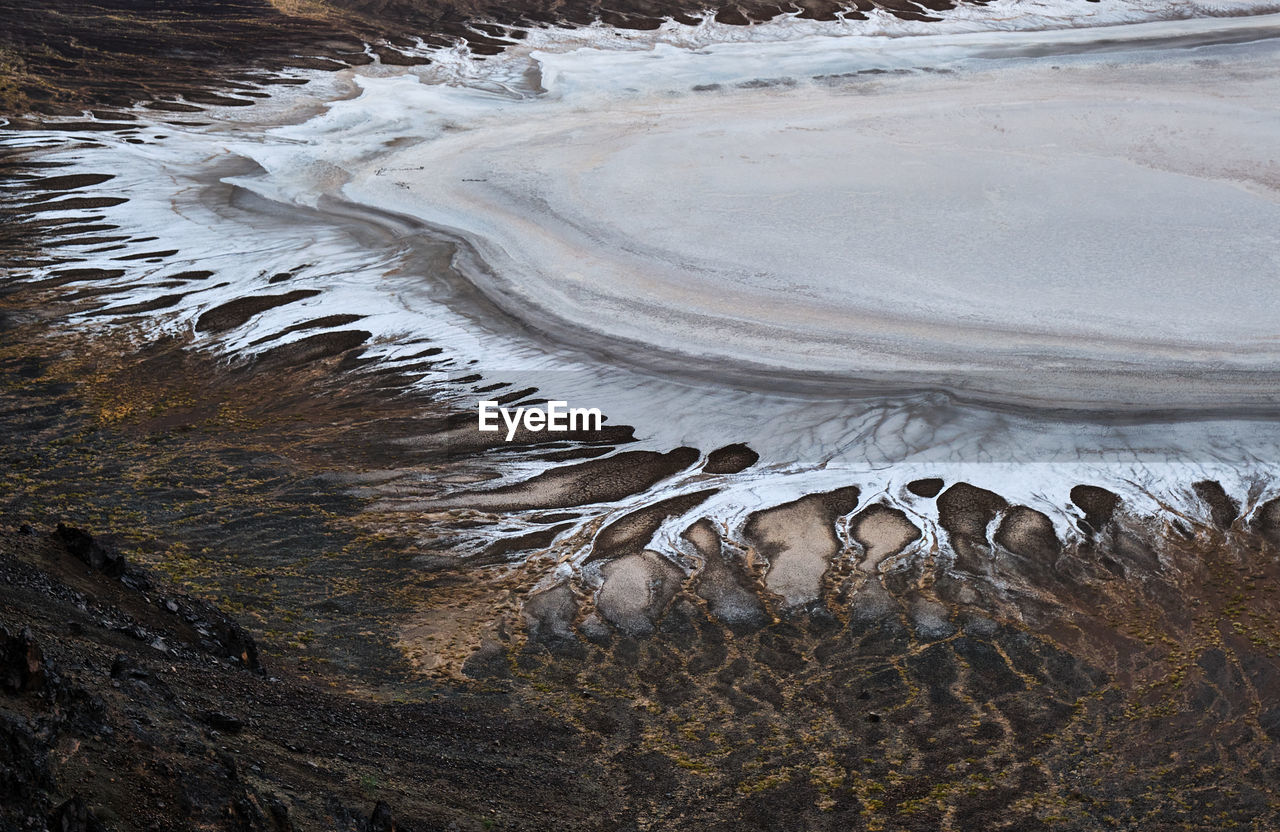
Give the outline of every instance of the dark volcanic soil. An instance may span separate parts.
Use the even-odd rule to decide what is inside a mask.
[[[544,828],[549,814],[562,829],[613,829],[611,788],[598,771],[584,764],[581,737],[565,724],[512,704],[509,695],[447,692],[412,703],[361,700],[256,666],[248,637],[215,609],[158,583],[136,566],[116,578],[87,566],[53,532],[30,530],[0,534],[0,749],[0,829],[97,829],[93,822],[67,825],[64,816],[79,803],[109,829],[439,829]]]

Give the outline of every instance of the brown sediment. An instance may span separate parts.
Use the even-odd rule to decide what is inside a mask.
[[[203,112],[203,108],[174,101],[156,100],[144,102],[143,106],[154,111],[185,113]]]
[[[768,616],[755,588],[755,581],[747,573],[742,563],[726,556],[722,539],[713,522],[703,518],[690,526],[683,534],[703,560],[695,580],[696,594],[707,602],[710,613],[717,619],[736,630],[756,628],[766,623]]]
[[[69,239],[48,244],[53,248],[63,246],[77,246],[102,245],[130,240],[131,238],[127,236],[114,236],[110,237],[94,237]]]
[[[78,268],[57,270],[48,273],[48,277],[33,281],[31,285],[36,288],[53,287],[69,283],[90,280],[109,280],[124,274],[124,269],[114,269]]]
[[[1240,506],[1239,502],[1227,494],[1219,482],[1206,480],[1193,483],[1192,488],[1196,495],[1209,507],[1213,523],[1217,528],[1225,530],[1231,527],[1240,514]]]
[[[1006,512],[993,536],[994,541],[1009,551],[1026,558],[1051,563],[1061,551],[1061,543],[1057,536],[1052,522],[1048,516],[1041,512],[1025,506],[1013,506]]]
[[[1253,526],[1257,533],[1273,545],[1280,546],[1280,498],[1275,498],[1261,505],[1258,509],[1253,522]]]
[[[759,459],[759,454],[745,444],[737,443],[720,448],[708,453],[703,469],[706,474],[733,474],[738,473],[754,465]]]
[[[860,591],[851,607],[798,612],[726,634],[711,586],[722,531],[705,519],[691,526],[684,536],[707,564],[664,605],[658,620],[640,600],[669,586],[663,577],[642,588],[646,565],[632,559],[623,571],[636,590],[613,639],[604,637],[584,601],[563,582],[539,597],[532,632],[561,646],[549,652],[530,644],[516,653],[523,667],[542,667],[541,680],[570,678],[580,694],[552,698],[590,730],[634,732],[651,755],[644,777],[658,777],[662,799],[649,804],[646,819],[669,818],[663,807],[695,808],[709,787],[733,796],[707,816],[706,828],[788,828],[798,817],[836,819],[854,829],[902,822],[940,829],[944,819],[1000,828],[1088,829],[1107,815],[1127,818],[1130,829],[1181,814],[1204,821],[1210,809],[1179,810],[1178,788],[1192,788],[1202,778],[1234,785],[1222,807],[1234,818],[1274,817],[1275,777],[1259,776],[1277,730],[1272,715],[1254,721],[1253,686],[1280,680],[1280,662],[1266,655],[1280,631],[1250,612],[1280,603],[1270,550],[1257,539],[1227,548],[1210,525],[1198,526],[1192,539],[1152,537],[1141,522],[1129,528],[1118,552],[1131,577],[1121,578],[1091,564],[1093,543],[1064,547],[1061,560],[1005,560],[997,582],[984,575],[954,575],[946,559],[910,555]],[[953,528],[971,535],[1000,496],[968,485],[948,498]],[[1044,516],[1027,507],[1005,509],[1007,538],[1043,544]],[[1197,762],[1178,770],[1163,765],[1171,748]],[[1121,809],[1139,790],[1151,788],[1138,812]],[[1223,614],[1250,635],[1224,635]],[[620,698],[646,703],[640,711],[619,709]],[[1020,591],[1023,584],[1048,595],[1047,603]],[[1079,783],[1088,783],[1095,800],[1079,800]],[[800,775],[775,777],[792,766]]]
[[[211,106],[250,106],[256,102],[251,98],[239,98],[197,90],[185,92],[184,99],[199,104],[203,104]]]
[[[287,327],[277,332],[257,339],[251,342],[249,346],[257,346],[280,338],[291,333],[313,329],[329,328],[346,325],[363,319],[365,315],[355,314],[335,314],[305,321]]]
[[[1052,526],[1043,514],[960,482],[937,501],[950,544],[992,564],[956,575],[964,559],[910,552],[852,600],[863,610],[795,607],[771,621],[758,584],[716,524],[701,520],[684,533],[704,563],[690,580],[660,552],[632,552],[601,567],[604,583],[595,599],[569,579],[522,599],[545,571],[538,565],[482,569],[454,532],[487,540],[500,520],[446,505],[433,515],[382,522],[352,481],[419,493],[486,474],[468,452],[431,458],[420,439],[460,418],[426,396],[391,398],[373,375],[341,371],[368,333],[329,333],[272,359],[229,367],[177,338],[144,344],[86,339],[32,325],[39,303],[21,299],[0,314],[0,441],[5,517],[49,526],[70,515],[123,531],[123,545],[189,589],[221,600],[261,637],[275,682],[210,664],[152,600],[77,574],[69,591],[13,562],[41,552],[7,534],[0,541],[0,624],[30,623],[36,640],[15,638],[26,658],[42,643],[75,695],[55,703],[6,695],[0,737],[35,763],[38,750],[54,763],[33,780],[32,816],[49,814],[39,800],[75,788],[122,830],[151,826],[264,828],[279,802],[298,828],[389,825],[386,800],[403,828],[623,829],[968,828],[1069,830],[1277,826],[1280,789],[1274,766],[1280,709],[1268,694],[1280,681],[1280,580],[1274,548],[1280,501],[1264,504],[1249,519],[1268,544],[1236,529],[1230,494],[1195,483],[1214,527],[1193,520],[1168,539],[1114,514],[1115,501],[1072,497],[1107,539],[1046,557]],[[756,513],[745,534],[772,567],[789,558],[805,581],[841,557],[837,520],[857,507],[858,489],[845,488]],[[504,496],[558,505],[602,475],[625,497],[692,467],[698,453],[682,449],[541,475]],[[906,517],[872,506],[850,519],[850,534],[876,563],[910,532]],[[429,570],[423,554],[452,559],[452,568]],[[354,474],[340,487],[325,477],[336,469]],[[554,546],[554,528],[532,533]],[[152,647],[156,635],[179,650]]]
[[[0,445],[9,463],[0,472],[0,513],[36,523],[58,520],[125,531],[121,543],[145,562],[160,566],[192,590],[240,605],[249,586],[276,598],[258,611],[255,625],[300,645],[354,610],[339,600],[339,588],[370,580],[382,582],[379,599],[361,603],[367,635],[351,643],[340,664],[366,667],[360,674],[371,680],[393,670],[399,656],[388,633],[390,609],[411,607],[407,598],[390,598],[387,589],[403,590],[409,561],[419,553],[403,536],[352,523],[368,504],[339,481],[318,478],[325,472],[399,468],[399,476],[421,462],[424,456],[397,441],[427,429],[440,409],[422,397],[387,397],[377,385],[388,379],[339,373],[342,358],[317,356],[284,372],[279,363],[257,361],[232,365],[190,350],[188,340],[171,338],[140,345],[123,334],[88,338],[76,330],[58,331],[55,320],[24,312],[26,302],[43,311],[49,301],[10,291],[0,345]],[[336,606],[304,612],[305,628],[295,627],[279,614],[331,602]],[[455,470],[466,469],[472,462],[461,455],[453,460]],[[210,560],[211,547],[220,547],[221,555]]]
[[[349,353],[357,349],[372,336],[371,332],[360,330],[348,330],[344,331],[329,332],[308,336],[263,352],[255,357],[255,362],[265,368],[291,367],[306,364]]]
[[[24,205],[22,211],[30,213],[38,213],[71,210],[81,210],[116,206],[128,202],[127,198],[121,197],[75,197]]]
[[[478,430],[476,411],[452,413],[433,424],[430,430],[402,440],[403,444],[418,451],[439,456],[465,458],[487,451],[498,450],[522,453],[548,445],[556,447],[566,442],[573,446],[568,449],[539,454],[539,458],[554,462],[576,459],[598,457],[634,440],[633,428],[621,425],[603,425],[601,430],[575,430],[553,433],[530,431],[521,427],[508,443],[505,430],[482,432]],[[425,510],[441,504],[437,502],[401,502],[394,505],[402,510],[416,509]],[[487,508],[489,504],[469,503],[461,494],[449,499],[448,505]],[[568,491],[561,498],[566,500],[574,487],[570,484],[563,484]],[[566,508],[574,504],[531,507]],[[493,473],[476,480],[487,480],[495,478]],[[621,493],[614,489],[606,493]],[[606,464],[605,471],[613,467]]]
[[[135,315],[174,307],[184,298],[186,294],[171,294],[157,297],[147,301],[106,308],[89,313],[95,316],[122,316]]]
[[[604,580],[596,599],[596,607],[607,621],[628,635],[642,635],[652,632],[657,621],[683,582],[684,576],[682,571],[659,553],[647,550],[626,555],[607,563],[601,570]]]
[[[517,829],[667,828],[691,821],[710,831],[804,827],[990,828],[1084,829],[1274,822],[1280,785],[1270,771],[1279,719],[1264,692],[1280,682],[1280,579],[1273,546],[1234,523],[1228,534],[1190,518],[1186,535],[1159,536],[1146,521],[1110,514],[1102,541],[1065,545],[1057,559],[1030,558],[1046,519],[991,492],[957,483],[937,503],[949,536],[936,553],[908,548],[844,605],[799,605],[768,616],[774,595],[755,578],[732,531],[703,519],[684,534],[702,562],[689,578],[663,555],[647,550],[605,563],[597,596],[572,576],[530,595],[547,564],[510,560],[488,569],[473,554],[504,519],[450,507],[389,517],[368,510],[377,498],[356,488],[402,488],[423,497],[492,465],[475,455],[431,456],[421,436],[448,427],[449,411],[426,396],[387,397],[372,374],[344,372],[338,355],[289,370],[256,362],[228,365],[178,338],[138,345],[118,335],[99,341],[42,324],[34,292],[12,296],[0,323],[0,482],[6,516],[48,529],[59,519],[119,530],[129,556],[164,571],[188,593],[219,599],[256,634],[274,684],[210,662],[161,629],[166,612],[94,590],[131,619],[89,600],[90,616],[12,580],[0,582],[0,624],[26,622],[65,675],[103,698],[110,741],[59,727],[51,740],[81,743],[57,771],[99,810],[175,826],[219,826],[241,798],[285,803],[298,828],[322,828],[336,817],[326,799],[368,814],[383,799],[404,827],[499,826]],[[801,498],[754,525],[756,551],[815,540],[828,552],[840,518],[858,507],[854,488]],[[876,554],[895,548],[881,521],[908,537],[900,518],[870,507],[849,520],[851,538]],[[127,668],[115,689],[106,670],[119,652],[177,697],[136,686]],[[696,451],[625,459],[696,476]],[[954,570],[947,547],[965,541],[992,565],[979,573]],[[164,812],[192,782],[200,783],[189,822]],[[1247,518],[1261,537],[1280,525],[1275,500]],[[136,759],[159,759],[171,770],[149,768],[113,782],[93,773],[127,771]],[[164,638],[176,655],[100,623],[109,616],[114,626]],[[33,699],[4,699],[30,716],[52,713]],[[1182,796],[1210,788],[1216,806],[1189,807]],[[564,497],[576,474],[540,482]],[[237,760],[234,780],[216,760],[223,747]],[[534,520],[561,525],[577,519],[555,511]]]
[[[512,537],[503,537],[496,540],[488,546],[480,556],[469,560],[469,565],[480,565],[503,562],[512,554],[540,550],[549,547],[557,537],[572,528],[572,523],[563,523],[546,529],[538,530]]]
[[[320,290],[295,290],[284,294],[255,296],[235,299],[205,312],[197,319],[195,327],[197,332],[221,332],[241,326],[262,312],[281,306],[321,294]]]
[[[577,642],[577,637],[573,628],[578,608],[577,599],[570,587],[564,582],[532,594],[522,603],[522,615],[531,638],[540,643]]]
[[[935,498],[946,484],[941,478],[923,478],[909,482],[906,486],[907,491],[919,497],[926,498]]]
[[[377,55],[380,62],[387,65],[396,66],[408,66],[421,65],[429,62],[429,58],[413,55],[408,55],[393,49],[382,46],[375,46],[372,51]]]
[[[609,453],[613,449],[606,446],[602,447],[575,448],[564,450],[559,450],[541,454],[539,458],[547,461],[558,462],[596,458]]]
[[[600,830],[602,807],[597,774],[580,765],[586,749],[557,719],[504,698],[456,689],[437,699],[364,698],[276,666],[255,673],[237,658],[253,646],[225,613],[176,589],[155,574],[134,566],[120,579],[87,568],[46,530],[9,531],[0,532],[0,743],[6,787],[0,822],[10,825],[53,819],[49,828],[73,830],[230,829],[276,832],[281,829],[374,828],[482,828],[481,817],[510,829],[535,829],[553,812],[559,829]]]
[[[11,120],[7,126],[15,129],[56,130],[73,133],[88,132],[113,132],[124,134],[138,131],[138,125],[128,123],[128,121],[88,121],[52,120],[48,121],[30,118],[19,117]]]
[[[993,492],[961,482],[951,486],[937,498],[939,525],[946,531],[956,556],[956,568],[975,574],[982,574],[988,571],[989,544],[987,537],[987,529],[998,513],[1008,505],[1006,500]]]
[[[29,189],[53,191],[73,190],[103,183],[116,177],[111,174],[70,174],[57,176],[29,179],[22,182],[22,186]]]
[[[1119,496],[1108,490],[1097,486],[1082,484],[1072,487],[1070,494],[1071,501],[1084,512],[1083,522],[1085,531],[1094,532],[1101,531],[1112,518],[1120,503]]]
[[[744,528],[744,537],[769,564],[765,577],[766,588],[781,598],[784,608],[815,601],[820,597],[823,579],[832,560],[842,545],[833,526],[837,518],[856,508],[859,490],[851,486],[824,493],[809,495],[779,506],[755,512],[750,515]]]
[[[658,528],[668,519],[688,512],[716,493],[719,489],[707,489],[657,501],[629,513],[605,526],[595,537],[587,561],[616,558],[629,554],[637,554],[649,545]]]
[[[850,522],[850,536],[864,548],[865,555],[858,567],[869,574],[876,572],[885,560],[900,553],[921,537],[921,530],[911,522],[901,510],[877,503],[871,505],[854,515]]]
[[[119,262],[126,262],[140,260],[161,259],[178,254],[178,249],[167,249],[165,250],[158,250],[132,253],[128,255],[113,257],[113,260]]]
[[[300,56],[320,53],[333,57],[365,58],[360,41],[342,32],[340,26],[281,14],[263,1],[226,0],[222,2],[130,3],[115,0],[89,7],[66,0],[53,0],[35,7],[8,0],[0,5],[0,14],[7,22],[5,44],[0,50],[0,112],[17,113],[28,111],[77,113],[86,105],[99,107],[98,116],[118,117],[105,108],[126,107],[142,100],[154,109],[183,112],[200,109],[171,99],[214,86],[257,84],[256,70],[273,71],[314,61]],[[348,62],[331,61],[332,68],[343,68]]]
[[[624,451],[602,459],[555,468],[522,482],[485,491],[460,494],[437,502],[438,507],[460,507],[508,511],[565,508],[619,500],[646,490],[661,481],[687,468],[698,459],[698,452],[691,448],[680,448],[664,453],[649,451]]]
[[[70,0],[52,0],[36,7],[3,0],[0,15],[11,23],[7,41],[0,49],[0,113],[19,114],[29,111],[76,114],[89,105],[98,118],[133,118],[111,108],[126,108],[139,101],[158,112],[197,113],[201,106],[246,106],[263,86],[306,82],[272,75],[286,68],[337,70],[371,63],[368,47],[382,63],[395,66],[427,63],[431,58],[411,53],[418,37],[437,47],[465,41],[475,55],[494,55],[523,39],[521,28],[547,25],[580,26],[598,21],[619,29],[652,30],[668,19],[696,26],[704,13],[725,24],[745,26],[797,12],[801,18],[819,20],[866,19],[868,10],[879,9],[905,20],[939,20],[926,12],[953,9],[959,0],[851,0],[798,0],[784,4],[754,0],[707,6],[680,0],[632,0],[602,5],[598,0],[530,0],[498,7],[468,0],[452,0],[424,5],[407,0],[319,0],[309,3],[227,0],[216,3],[107,0],[88,10]]]

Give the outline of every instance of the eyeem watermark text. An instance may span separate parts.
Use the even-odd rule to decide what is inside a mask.
[[[492,400],[483,400],[478,403],[478,429],[483,432],[495,432],[501,430],[500,422],[506,426],[506,441],[512,441],[519,428],[523,425],[524,429],[533,432],[543,431],[560,432],[583,430],[600,431],[603,420],[602,412],[597,408],[569,408],[567,402],[556,400],[547,402],[545,409],[533,407],[507,408]]]

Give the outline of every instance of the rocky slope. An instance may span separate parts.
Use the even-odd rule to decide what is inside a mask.
[[[534,828],[552,811],[560,828],[603,828],[594,806],[605,784],[581,766],[580,740],[562,725],[512,706],[507,697],[464,695],[411,703],[366,701],[272,674],[258,662],[254,640],[218,609],[159,583],[145,570],[124,563],[110,545],[66,526],[50,531],[25,528],[0,535],[0,743],[0,828],[25,830],[170,829],[217,828],[251,830],[320,829],[370,830]],[[102,551],[115,559],[100,563]]]

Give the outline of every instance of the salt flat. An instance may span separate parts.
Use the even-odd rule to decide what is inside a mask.
[[[1104,484],[1135,504],[1182,504],[1181,484],[1212,478],[1240,495],[1269,480],[1280,452],[1279,371],[1269,324],[1276,267],[1276,16],[1254,16],[1045,31],[957,31],[929,23],[931,34],[769,37],[803,31],[803,21],[732,31],[750,42],[667,42],[636,33],[530,32],[528,44],[494,60],[438,61],[422,70],[367,66],[252,108],[224,108],[209,125],[154,125],[164,142],[115,142],[84,157],[67,152],[68,171],[119,170],[131,201],[112,211],[112,222],[181,248],[181,265],[139,260],[113,281],[119,309],[164,301],[151,325],[232,354],[249,354],[309,336],[313,322],[359,313],[370,359],[416,369],[422,389],[448,391],[468,411],[495,381],[603,411],[652,451],[745,442],[762,456],[757,468],[722,478],[724,490],[699,510],[738,523],[748,510],[855,483],[890,495],[918,476],[962,480],[1049,512],[1077,482]],[[274,307],[225,332],[194,331],[203,315],[250,296],[281,296],[287,289],[320,293]],[[217,270],[175,301],[164,279],[175,268]],[[504,469],[505,484],[542,472],[551,463],[536,459]],[[117,251],[84,252],[85,266],[118,270]],[[697,475],[668,487],[671,495],[708,487]],[[473,422],[438,441],[461,441]],[[1051,510],[1066,534],[1071,516]]]
[[[378,124],[379,149],[334,160],[351,177],[340,193],[358,203],[413,216],[467,244],[466,275],[502,307],[570,344],[606,343],[637,361],[663,355],[731,377],[901,378],[908,386],[940,386],[988,399],[1065,406],[1189,407],[1272,403],[1279,357],[1271,299],[1280,271],[1280,120],[1275,18],[1189,21],[1092,30],[883,39],[815,38],[771,45],[775,60],[762,66],[757,45],[615,54],[596,50],[537,54],[543,93],[517,99],[474,88],[422,84],[412,79],[362,79],[363,94],[293,132],[309,141],[339,131],[360,141]],[[403,149],[385,150],[390,108]],[[1203,45],[1207,34],[1234,33],[1239,43]]]

